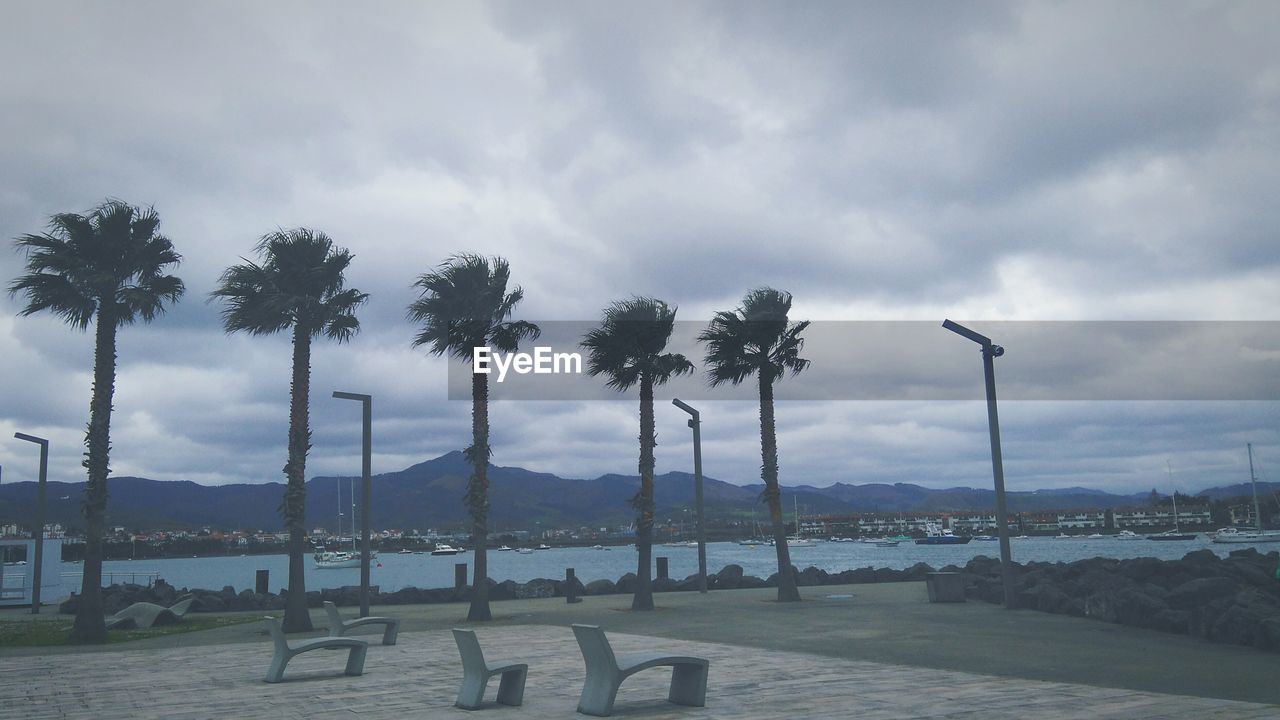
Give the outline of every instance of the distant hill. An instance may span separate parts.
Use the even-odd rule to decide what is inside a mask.
[[[280,530],[279,510],[282,483],[205,486],[185,481],[160,481],[127,476],[110,478],[107,525],[149,529],[210,528]],[[539,522],[545,527],[606,527],[630,524],[635,515],[628,501],[639,491],[639,476],[608,474],[592,479],[569,479],[516,467],[490,466],[492,530],[533,529]],[[462,498],[470,469],[461,452],[456,451],[406,468],[373,477],[373,526],[409,529],[462,529],[467,521]],[[783,509],[788,516],[797,505],[803,513],[837,514],[874,511],[885,512],[992,510],[995,506],[993,490],[968,488],[932,489],[905,483],[838,484],[823,488],[804,486],[782,488]],[[1117,495],[1078,487],[1007,493],[1010,511],[1126,506],[1146,503],[1147,493]],[[351,477],[320,476],[307,481],[307,526],[336,530],[341,489],[344,528],[350,521]],[[704,496],[709,518],[748,517],[754,507],[760,523],[767,519],[758,499],[763,485],[740,486],[705,477]],[[678,521],[694,502],[693,475],[671,471],[654,479],[658,519]],[[49,482],[45,522],[81,527],[80,503],[85,483]],[[34,517],[36,482],[0,484],[0,524],[17,521],[27,523]],[[1198,494],[1215,500],[1251,495],[1246,484],[1206,490]],[[1259,492],[1268,498],[1280,483],[1259,483]]]

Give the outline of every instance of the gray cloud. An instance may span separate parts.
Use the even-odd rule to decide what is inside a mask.
[[[281,479],[289,357],[287,338],[226,337],[208,294],[223,269],[250,254],[258,237],[276,227],[315,226],[355,253],[349,283],[372,294],[352,344],[316,343],[313,373],[313,473],[353,472],[359,413],[329,395],[335,388],[375,394],[375,469],[390,471],[467,444],[468,403],[447,400],[447,363],[408,346],[413,330],[403,318],[414,278],[460,250],[507,256],[527,295],[522,317],[590,321],[611,299],[649,293],[679,305],[682,320],[702,321],[762,283],[793,291],[796,317],[817,320],[1280,320],[1280,267],[1274,249],[1280,214],[1271,196],[1280,179],[1280,55],[1271,36],[1280,14],[1272,3],[983,3],[928,5],[721,3],[611,4],[271,3],[101,5],[68,1],[11,7],[0,35],[0,87],[0,239],[40,230],[53,212],[84,211],[108,195],[156,207],[183,260],[188,296],[155,324],[122,331],[112,465],[115,473],[215,483]],[[1241,445],[1253,441],[1262,461],[1280,454],[1273,403],[1009,403],[1002,405],[1010,486],[1079,485],[1142,490],[1160,482],[1166,456],[1189,487],[1240,480]],[[792,402],[778,405],[784,483],[889,481],[983,485],[990,473],[981,405],[962,402]],[[22,299],[0,298],[0,431],[48,434],[57,479],[79,479],[93,340],[48,318],[16,317]],[[494,403],[495,462],[574,476],[635,471],[635,398],[604,401]],[[1148,386],[1170,342],[1129,338],[1087,355],[1013,350],[1000,363],[1001,384],[1015,398],[1024,381],[1073,383],[1105,394]],[[759,477],[755,403],[706,395],[708,474],[740,483]],[[1273,347],[1261,342],[1223,366],[1201,351],[1175,378],[1266,389]],[[935,367],[905,353],[836,372],[838,359],[814,340],[815,376],[896,384]],[[687,468],[687,432],[678,413],[659,413],[659,470]],[[952,345],[956,364],[920,393],[976,382],[976,360]],[[30,476],[29,448],[0,441],[6,480]],[[20,274],[21,256],[0,252],[0,277]]]

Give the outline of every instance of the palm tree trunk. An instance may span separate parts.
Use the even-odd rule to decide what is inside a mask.
[[[104,523],[109,469],[110,429],[116,369],[116,348],[117,320],[100,305],[96,320],[95,337],[94,380],[92,391],[89,424],[85,440],[87,451],[84,463],[88,476],[82,510],[86,523],[86,538],[81,591],[76,617],[70,635],[71,643],[105,643],[107,636],[101,587],[102,573]]]
[[[646,375],[642,375],[640,382],[640,455],[639,459],[640,489],[633,503],[638,511],[637,533],[638,564],[636,589],[632,606],[633,610],[654,610],[651,571],[652,545],[654,514],[654,479],[656,435],[654,410],[653,381]]]
[[[488,621],[492,619],[489,603],[489,582],[487,572],[487,533],[488,491],[487,468],[490,456],[489,443],[488,400],[488,374],[472,373],[472,423],[473,443],[469,453],[473,468],[467,491],[466,500],[472,519],[471,539],[474,553],[474,568],[472,596],[467,621]]]
[[[791,564],[782,514],[778,476],[778,464],[772,381],[761,371],[759,378],[762,465],[761,475],[765,485],[764,496],[768,503],[778,563],[778,602],[800,601],[800,597]]]
[[[284,468],[287,484],[281,508],[284,523],[289,533],[289,568],[288,589],[283,626],[284,632],[305,632],[313,629],[306,598],[304,557],[305,497],[305,464],[310,445],[309,419],[310,331],[300,324],[295,324],[293,331],[292,376],[290,398],[290,422],[288,440],[288,460]]]

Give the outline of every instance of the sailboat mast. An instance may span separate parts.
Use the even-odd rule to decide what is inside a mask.
[[[1262,521],[1260,511],[1260,505],[1257,490],[1253,459],[1252,454],[1252,446],[1249,442],[1247,446],[1250,468],[1250,474],[1253,496],[1254,511],[1257,530],[1261,533],[1263,529]]]
[[[1166,464],[1171,488],[1173,492],[1172,496],[1173,502],[1173,508],[1175,528],[1175,532],[1181,532],[1180,530],[1176,499],[1177,490],[1173,487],[1171,469],[1171,463],[1167,459]]]

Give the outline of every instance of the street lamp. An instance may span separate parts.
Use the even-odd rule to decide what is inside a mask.
[[[948,319],[943,322],[943,327],[980,345],[983,358],[985,383],[997,516],[997,525],[1001,556],[1002,579],[1006,609],[1015,608],[1012,572],[1012,564],[1007,523],[1007,513],[997,408],[993,359],[1004,355],[1004,348],[993,343],[991,339]]]
[[[40,461],[34,539],[35,537],[33,580],[31,613],[39,615],[40,607],[40,596],[42,580],[45,502],[47,473],[48,451],[48,440],[27,434],[18,432],[14,438],[38,444],[40,448]]]
[[[702,464],[701,457],[700,424],[700,412],[679,399],[673,399],[671,403],[691,416],[687,423],[693,433],[695,484],[695,508],[696,530],[698,546],[698,554],[699,576],[698,585],[700,593],[707,593],[706,541],[704,521]]]
[[[367,617],[369,612],[370,568],[370,514],[371,492],[371,395],[334,391],[333,398],[361,401],[362,405],[362,441],[361,548],[360,617]]]

